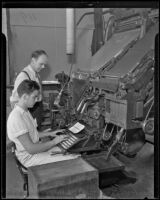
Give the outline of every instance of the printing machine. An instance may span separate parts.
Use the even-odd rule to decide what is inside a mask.
[[[136,24],[136,28],[127,29],[115,32],[111,38],[79,69],[73,72],[67,84],[63,84],[62,90],[60,92],[58,98],[62,97],[58,106],[53,105],[54,110],[55,112],[53,122],[55,127],[65,128],[69,127],[78,121],[85,126],[85,129],[76,135],[79,139],[77,143],[67,150],[70,152],[89,153],[99,151],[106,151],[106,158],[108,159],[114,152],[118,151],[127,156],[135,156],[145,143],[145,134],[154,135],[154,89],[154,47],[155,37],[159,29],[159,21],[152,16],[154,19],[148,28],[144,36],[140,39],[140,33],[141,27]],[[121,23],[121,25],[126,23]]]

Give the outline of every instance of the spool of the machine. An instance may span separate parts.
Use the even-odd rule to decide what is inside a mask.
[[[154,118],[150,118],[146,120],[142,123],[142,128],[145,134],[152,135],[154,134]]]

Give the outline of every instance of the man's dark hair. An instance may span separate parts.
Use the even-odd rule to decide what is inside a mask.
[[[31,94],[33,91],[41,89],[40,88],[40,87],[36,81],[29,80],[25,80],[21,82],[17,89],[17,91],[20,98],[23,94]]]
[[[37,50],[33,52],[32,51],[31,58],[39,59],[38,58],[39,56],[44,55],[48,56],[46,52],[43,50]]]

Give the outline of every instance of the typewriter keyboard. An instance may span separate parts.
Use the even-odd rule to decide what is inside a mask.
[[[74,135],[71,133],[67,133],[68,137],[69,136],[67,140],[63,141],[58,145],[65,150],[69,149],[70,148],[79,141],[79,138]]]

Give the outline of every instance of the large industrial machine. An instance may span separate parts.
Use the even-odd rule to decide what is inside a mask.
[[[54,123],[52,127],[69,128],[78,122],[86,128],[75,134],[79,141],[67,150],[71,152],[88,153],[105,150],[107,153],[105,158],[109,158],[114,152],[118,151],[128,156],[135,156],[145,143],[145,134],[154,135],[154,70],[155,66],[154,61],[154,47],[155,37],[159,29],[159,24],[157,14],[150,12],[148,16],[149,22],[145,27],[145,34],[143,29],[140,15],[136,15],[118,20],[113,23],[114,31],[110,37],[100,49],[79,69],[72,72],[71,77],[60,76],[62,85],[61,90],[54,102],[52,109],[54,114],[52,119]]]

